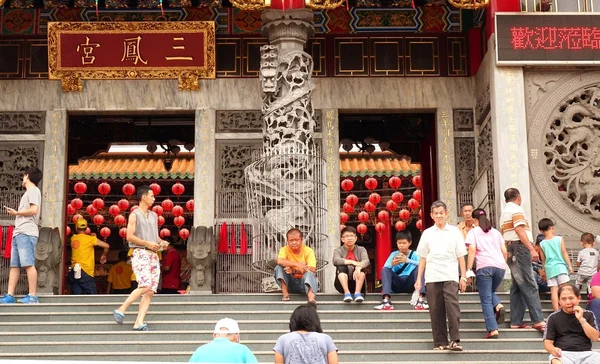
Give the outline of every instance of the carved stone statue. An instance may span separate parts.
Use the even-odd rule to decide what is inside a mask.
[[[59,271],[62,260],[62,240],[60,236],[60,232],[58,228],[41,227],[38,240],[35,249],[35,265],[38,272],[38,293],[45,294],[58,294],[59,283],[60,279]]]
[[[193,228],[187,241],[187,259],[191,267],[190,283],[191,291],[194,292],[205,291],[209,292],[212,290],[211,285],[211,278],[210,274],[215,259],[216,249],[216,238],[214,234],[213,227],[198,226]]]

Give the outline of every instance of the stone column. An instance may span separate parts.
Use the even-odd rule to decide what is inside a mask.
[[[268,10],[263,12],[261,17],[263,22],[263,35],[267,37],[271,45],[278,47],[280,53],[288,51],[302,51],[309,37],[314,34],[313,20],[314,16],[313,12],[308,9],[304,8],[302,9],[293,9],[284,11],[278,10]]]
[[[448,223],[455,225],[459,222],[457,219],[459,212],[456,206],[457,202],[456,197],[455,163],[454,142],[454,131],[452,114],[452,108],[438,108],[436,112],[437,158],[438,189],[439,199],[447,204],[448,212]],[[423,212],[428,214],[429,206],[423,206]]]

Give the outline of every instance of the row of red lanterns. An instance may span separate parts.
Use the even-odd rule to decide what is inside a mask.
[[[377,179],[372,177],[368,177],[364,182],[366,189],[373,190],[377,188],[378,183]],[[344,191],[349,192],[354,188],[354,183],[351,179],[347,178],[341,182],[341,187]],[[394,176],[388,180],[388,185],[393,189],[397,189],[401,184],[401,178]],[[421,177],[422,176],[418,175],[413,177],[411,181],[413,185],[419,189],[421,188]]]
[[[170,199],[165,199],[161,204],[153,207],[152,210],[159,215],[162,215],[164,211],[171,211],[174,216],[180,216],[184,214],[184,211],[182,207],[173,203]],[[117,204],[111,205],[108,209],[109,214],[112,216],[116,216],[120,214],[122,210],[125,211],[130,205],[129,201],[125,199],[121,199]],[[91,204],[86,207],[86,212],[91,216],[97,214],[99,210],[103,209],[105,205],[104,201],[102,199],[98,198],[93,200]],[[74,214],[83,207],[83,201],[79,198],[74,198],[67,206],[67,214],[72,215]],[[189,212],[193,212],[195,204],[193,199],[189,199],[185,205]],[[131,212],[139,207],[135,205],[130,208]]]
[[[136,193],[136,188],[132,183],[128,183],[122,186],[122,191],[126,196],[130,196]],[[79,195],[84,194],[87,190],[87,184],[84,182],[77,182],[74,186],[74,191]],[[111,187],[108,183],[104,182],[98,185],[98,192],[102,195],[107,195],[111,192]],[[171,189],[174,194],[178,196],[185,192],[185,187],[180,183],[175,183]],[[149,187],[151,188],[155,196],[161,193],[161,186],[156,183],[152,183]]]
[[[99,234],[105,239],[109,237],[111,233],[111,229],[107,227],[100,228]],[[179,230],[178,235],[184,240],[188,238],[190,234],[189,230],[185,228]],[[162,228],[159,233],[160,237],[164,239],[165,238],[171,236],[171,231],[166,228]],[[119,229],[119,236],[125,239],[127,235],[127,230],[126,226]],[[68,237],[71,233],[71,229],[68,225],[66,228],[66,234]],[[85,229],[85,234],[91,234],[91,230],[89,227]]]

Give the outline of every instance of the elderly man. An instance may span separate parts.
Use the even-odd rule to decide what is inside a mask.
[[[286,234],[287,245],[280,249],[277,260],[277,265],[274,272],[275,279],[281,288],[283,294],[282,301],[290,301],[289,293],[306,293],[308,298],[309,303],[316,304],[315,295],[318,285],[316,275],[316,258],[313,250],[304,244],[302,232],[295,228],[289,230]]]
[[[192,363],[259,363],[248,347],[240,343],[240,330],[238,324],[235,320],[228,318],[224,318],[217,322],[213,335],[214,340],[197,348],[189,360]]]
[[[474,219],[472,218],[472,214],[474,210],[474,206],[470,203],[464,203],[461,209],[461,215],[463,219],[457,226],[461,232],[464,240],[469,232],[473,227],[475,227],[474,223]]]
[[[358,303],[364,302],[364,298],[361,293],[364,286],[365,278],[365,274],[364,269],[370,265],[368,254],[364,247],[356,245],[357,237],[356,229],[353,227],[345,227],[341,232],[341,239],[344,244],[335,249],[333,255],[333,264],[336,268],[336,278],[334,285],[337,291],[344,294],[343,302],[349,303],[353,300]],[[350,289],[355,293],[353,298]]]

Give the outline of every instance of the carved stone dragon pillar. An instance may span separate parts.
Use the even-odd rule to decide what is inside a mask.
[[[59,271],[62,260],[62,240],[60,236],[60,232],[58,228],[41,227],[38,240],[35,249],[35,265],[38,272],[38,294],[58,294],[60,279]]]
[[[203,292],[210,293],[212,290],[211,286],[213,270],[213,264],[215,260],[216,248],[216,239],[214,234],[213,227],[198,226],[193,228],[187,241],[187,259],[191,267],[190,280],[190,291],[196,293]]]

